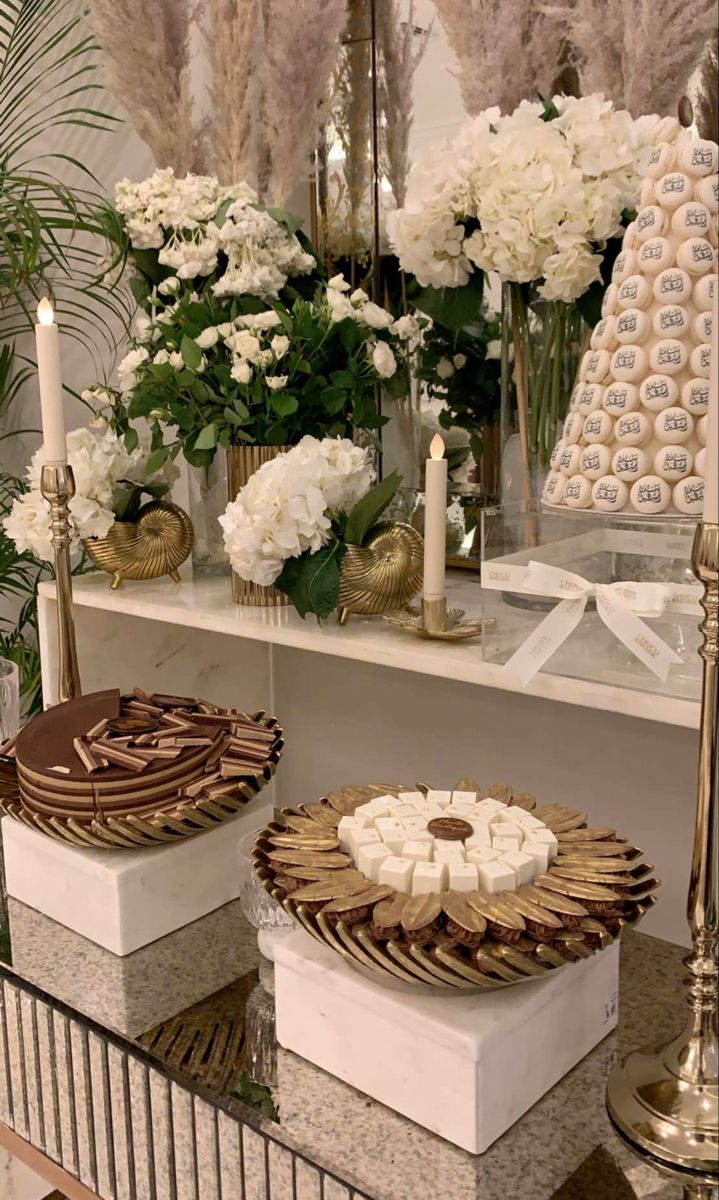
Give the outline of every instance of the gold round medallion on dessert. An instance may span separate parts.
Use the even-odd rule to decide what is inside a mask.
[[[462,841],[472,836],[474,827],[467,821],[460,818],[450,817],[442,817],[434,818],[428,822],[427,830],[435,838],[446,841]]]

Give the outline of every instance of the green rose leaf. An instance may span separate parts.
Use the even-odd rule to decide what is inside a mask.
[[[475,320],[481,305],[483,290],[484,274],[480,271],[474,271],[470,276],[468,283],[460,287],[450,288],[419,287],[415,282],[408,289],[408,298],[415,307],[441,325],[451,330],[458,330]]]
[[[345,540],[351,544],[362,546],[367,535],[377,522],[399,488],[402,478],[396,469],[356,503],[348,518],[345,530]]]
[[[170,452],[169,447],[161,446],[152,452],[148,458],[146,466],[146,472],[148,476],[161,469],[167,460]]]
[[[124,437],[124,442],[126,450],[130,453],[136,449],[139,441],[139,437],[137,432],[134,428],[130,427],[126,430]]]
[[[319,620],[326,619],[337,606],[340,590],[340,565],[346,549],[342,543],[336,541],[313,554],[307,553],[288,560],[275,584],[278,589],[288,596],[302,618],[312,611]]]
[[[217,438],[216,427],[213,422],[202,429],[196,439],[194,445],[194,449],[198,451],[203,450],[208,450],[212,449],[216,446]]]
[[[202,359],[202,351],[193,338],[186,335],[183,337],[180,349],[183,360],[186,366],[192,370],[197,370],[201,363]]]
[[[297,411],[299,403],[296,397],[287,393],[279,392],[273,392],[270,397],[270,403],[271,407],[279,416],[284,417],[291,415]]]

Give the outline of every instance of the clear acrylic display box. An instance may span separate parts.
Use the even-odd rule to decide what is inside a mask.
[[[483,636],[483,658],[504,665],[560,601],[555,598],[527,593],[514,586],[516,572],[503,570],[537,561],[567,570],[595,584],[626,583],[660,583],[678,586],[688,612],[666,612],[661,617],[642,617],[654,633],[678,655],[681,661],[672,665],[664,682],[643,665],[603,622],[591,597],[579,624],[542,668],[555,675],[584,679],[687,699],[700,698],[701,672],[699,624],[703,615],[698,603],[703,590],[692,573],[691,556],[695,522],[673,518],[636,518],[584,512],[551,512],[536,502],[487,507],[481,511],[482,564],[492,564],[492,572],[484,568],[482,594],[482,616],[496,619]],[[505,572],[513,581],[501,582]],[[484,586],[491,577],[492,587]]]

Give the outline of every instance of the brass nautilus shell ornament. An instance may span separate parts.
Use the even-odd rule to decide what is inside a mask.
[[[342,562],[338,617],[339,624],[345,624],[350,614],[377,615],[403,606],[421,589],[423,576],[423,540],[420,534],[408,524],[400,522],[382,522],[375,527],[362,546],[349,544]]]
[[[101,569],[112,575],[111,588],[118,588],[124,579],[135,580],[148,580],[168,575],[176,582],[181,581],[177,571],[193,549],[194,532],[190,518],[180,507],[168,501],[153,500],[141,508],[135,521],[117,521],[103,538],[86,538],[83,543],[92,561]]]

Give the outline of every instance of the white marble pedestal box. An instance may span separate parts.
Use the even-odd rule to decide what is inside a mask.
[[[367,979],[303,931],[296,931],[275,946],[276,1027],[278,1043],[461,1148],[475,1154],[485,1151],[617,1025],[619,944],[543,979],[490,993],[419,995],[394,990]]]
[[[240,844],[247,834],[259,829],[273,816],[269,805],[252,803],[248,809],[211,831],[158,848],[110,851],[79,848],[54,840],[5,816],[2,823],[7,894],[117,955],[122,957],[192,922],[239,897],[242,880]]]

